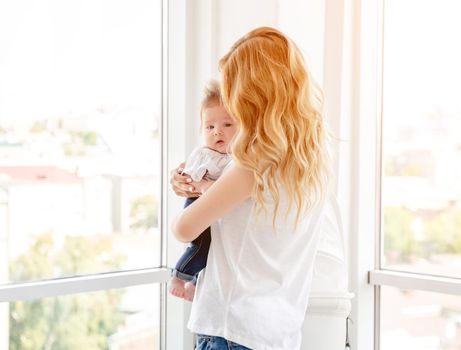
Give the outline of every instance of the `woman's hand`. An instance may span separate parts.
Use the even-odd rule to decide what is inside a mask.
[[[201,191],[197,191],[193,183],[191,178],[186,174],[182,175],[183,170],[185,165],[184,161],[175,169],[171,171],[171,175],[170,182],[172,188],[176,195],[183,197],[192,198],[199,197],[202,192]]]

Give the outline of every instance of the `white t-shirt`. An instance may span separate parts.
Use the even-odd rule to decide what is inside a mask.
[[[204,146],[195,148],[187,160],[183,172],[190,176],[195,182],[201,181],[204,176],[209,180],[216,181],[219,177],[226,166],[228,165],[232,158],[229,154],[224,154]]]
[[[301,347],[301,328],[304,320],[312,278],[313,264],[321,235],[324,205],[321,205],[300,219],[298,227],[294,229],[296,211],[293,209],[285,223],[284,216],[288,203],[285,193],[281,187],[281,197],[275,233],[272,224],[272,210],[274,205],[266,201],[269,215],[265,218],[262,211],[258,222],[253,206],[254,200],[250,198],[210,226],[212,238],[206,267],[199,276],[188,327],[192,332],[196,333],[222,337],[255,350],[295,350]]]

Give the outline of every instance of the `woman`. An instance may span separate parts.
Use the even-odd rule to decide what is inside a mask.
[[[236,42],[230,50],[220,61],[222,76],[222,95],[224,106],[235,119],[239,129],[231,148],[233,160],[223,174],[205,193],[174,220],[172,230],[177,239],[183,242],[191,242],[210,225],[212,237],[207,266],[200,274],[188,326],[197,336],[197,349],[255,349],[274,350],[299,349],[301,342],[301,329],[307,305],[312,276],[313,261],[321,234],[321,225],[325,198],[328,190],[328,164],[325,143],[325,131],[322,116],[322,94],[312,81],[299,50],[290,39],[276,29],[265,27],[253,30]],[[178,184],[172,180],[177,193],[184,193]]]

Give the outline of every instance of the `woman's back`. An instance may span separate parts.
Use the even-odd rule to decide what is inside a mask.
[[[206,269],[199,279],[189,325],[192,331],[210,336],[219,336],[253,349],[299,349],[301,341],[301,328],[305,313],[312,277],[313,264],[322,230],[323,212],[323,199],[328,196],[330,165],[326,150],[326,133],[323,121],[323,94],[310,76],[301,53],[294,43],[276,28],[261,27],[250,32],[237,41],[220,61],[222,76],[221,85],[223,104],[238,124],[238,132],[232,143],[231,152],[236,164],[220,177],[210,189],[181,215],[174,225],[176,236],[186,242],[196,238],[205,225],[211,225],[212,241]],[[255,205],[266,209],[266,215],[256,218]],[[286,211],[290,215],[285,222]]]
[[[322,206],[316,208],[301,218],[295,230],[295,216],[292,211],[285,222],[284,214],[289,202],[285,193],[281,187],[279,209],[274,232],[271,213],[265,218],[263,212],[258,220],[253,206],[254,200],[248,199],[211,226],[212,240],[206,269],[201,273],[197,287],[189,326],[192,331],[203,334],[219,336],[253,349],[298,349],[301,342],[300,330],[304,319],[312,277],[313,262],[321,234]],[[268,214],[272,212],[273,204],[266,193]]]

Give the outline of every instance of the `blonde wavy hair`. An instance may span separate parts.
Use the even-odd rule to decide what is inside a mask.
[[[254,196],[259,207],[258,214],[262,208],[267,213],[264,196],[266,185],[275,203],[272,221],[274,228],[280,202],[280,184],[285,188],[288,195],[289,203],[285,219],[295,203],[297,209],[296,225],[304,211],[310,210],[323,200],[329,181],[330,173],[328,156],[326,150],[326,133],[323,120],[323,93],[313,80],[308,72],[301,52],[291,40],[278,30],[268,27],[261,27],[250,32],[237,41],[219,63],[222,74],[221,93],[224,106],[237,121],[239,125],[239,130],[234,140],[231,151],[237,164],[254,172],[255,178]]]

